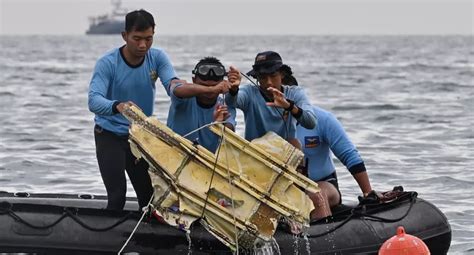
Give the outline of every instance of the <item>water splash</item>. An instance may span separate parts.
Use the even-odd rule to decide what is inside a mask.
[[[308,255],[312,254],[311,253],[311,248],[308,236],[308,232],[306,231],[305,230],[302,234],[305,241],[306,247],[306,251]]]
[[[192,253],[192,242],[190,232],[190,230],[187,230],[185,233],[187,241],[188,241],[188,253],[186,254],[191,255]]]
[[[293,252],[294,250],[293,254],[295,255],[298,255],[299,253],[299,239],[298,235],[293,235]]]
[[[280,248],[276,240],[272,237],[272,238],[269,242],[257,243],[254,246],[253,255],[281,255],[280,250]]]
[[[280,248],[278,243],[274,237],[272,237],[271,243],[273,248],[275,248],[272,250],[276,251],[276,255],[281,255]]]

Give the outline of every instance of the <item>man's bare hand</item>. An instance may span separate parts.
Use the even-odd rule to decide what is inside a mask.
[[[287,101],[283,93],[277,89],[272,87],[268,87],[267,89],[273,96],[273,102],[267,102],[266,104],[269,106],[278,107],[286,109],[286,108],[290,107],[290,102]]]
[[[231,65],[228,71],[228,80],[231,84],[230,90],[235,92],[238,88],[240,86],[241,80],[241,76],[240,72],[236,67],[232,66]]]
[[[231,86],[230,82],[225,80],[223,80],[213,87],[213,92],[217,94],[224,94],[228,92]]]
[[[214,119],[214,121],[219,122],[225,121],[226,119],[230,117],[230,112],[229,114],[228,109],[226,105],[217,105],[215,108],[213,115]]]
[[[132,106],[134,106],[141,110],[136,104],[131,101],[126,101],[128,102],[122,102],[117,105],[116,108],[119,113],[121,113],[125,110]]]

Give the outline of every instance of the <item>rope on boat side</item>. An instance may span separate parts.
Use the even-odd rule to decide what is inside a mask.
[[[39,229],[41,230],[51,228],[59,224],[63,220],[67,217],[69,217],[81,226],[91,231],[98,232],[104,232],[112,229],[123,223],[132,217],[135,214],[130,212],[116,222],[111,225],[103,227],[94,227],[89,225],[79,218],[77,214],[77,207],[75,212],[70,211],[75,208],[64,207],[62,215],[52,223],[44,225],[36,225],[24,219],[20,216],[16,214],[12,208],[12,204],[8,202],[2,202],[0,205],[0,215],[7,214],[11,217],[16,221],[29,227],[35,229]]]
[[[408,192],[410,193],[402,194],[395,202],[391,202],[386,205],[392,204],[397,202],[408,195],[410,204],[406,212],[401,216],[397,218],[390,219],[376,216],[366,213],[358,211],[364,210],[364,205],[359,205],[352,209],[350,215],[340,223],[332,228],[324,232],[318,234],[308,235],[307,238],[315,238],[323,236],[328,234],[338,229],[355,217],[364,217],[368,220],[374,220],[382,222],[388,222],[390,223],[397,222],[403,219],[408,215],[412,208],[417,196],[417,192]],[[318,220],[317,222],[322,221]]]
[[[120,255],[128,244],[131,239],[135,233],[138,228],[139,224],[143,221],[144,216],[149,212],[149,208],[154,206],[151,203],[152,199],[153,201],[154,194],[152,194],[152,195],[147,205],[148,206],[143,207],[142,210],[143,212],[141,217],[138,221],[136,225],[128,238],[117,254]]]

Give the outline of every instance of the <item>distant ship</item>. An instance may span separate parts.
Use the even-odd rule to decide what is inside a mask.
[[[127,10],[121,7],[121,0],[112,0],[113,9],[111,13],[89,18],[90,20],[90,24],[89,28],[86,32],[86,34],[119,34],[125,30],[125,15],[127,14]]]

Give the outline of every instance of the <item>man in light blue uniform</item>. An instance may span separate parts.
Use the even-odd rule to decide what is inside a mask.
[[[308,128],[314,128],[316,125],[316,117],[310,110],[311,105],[302,88],[293,86],[286,86],[282,84],[282,76],[280,69],[284,66],[281,58],[278,53],[271,51],[268,51],[257,54],[253,68],[248,74],[256,78],[260,85],[244,85],[240,87],[238,85],[233,85],[230,90],[230,95],[226,99],[229,106],[238,108],[243,111],[245,120],[245,137],[248,141],[262,136],[271,131],[276,133],[288,141],[296,147],[300,148],[296,135],[296,123]]]
[[[107,192],[108,200],[107,209],[122,210],[125,204],[126,186],[125,169],[128,175],[137,195],[140,208],[147,205],[153,192],[150,178],[147,171],[149,165],[143,160],[138,160],[132,155],[128,141],[128,133],[129,123],[121,113],[128,106],[135,104],[142,109],[148,117],[153,113],[156,80],[160,78],[162,84],[167,88],[176,80],[176,74],[167,55],[162,49],[152,47],[155,23],[152,15],[144,10],[132,11],[126,15],[126,26],[122,36],[126,44],[107,53],[97,61],[90,84],[88,99],[89,110],[95,114],[95,133],[96,153],[101,174]]]
[[[194,74],[193,83],[188,83],[185,81],[181,81],[172,85],[169,92],[171,99],[171,104],[168,116],[167,124],[172,130],[181,135],[192,133],[185,137],[190,140],[198,143],[206,148],[211,152],[215,152],[219,143],[219,137],[206,127],[201,129],[200,128],[214,121],[227,121],[226,126],[234,130],[236,124],[235,119],[235,108],[228,109],[219,95],[226,93],[231,85],[230,81],[234,81],[241,75],[235,71],[229,71],[228,77],[229,81],[223,79],[226,74],[225,68],[219,60],[213,57],[207,57],[200,60],[195,67],[192,73]],[[200,130],[192,132],[198,129]]]
[[[356,180],[364,195],[367,196],[372,190],[371,186],[364,163],[356,148],[347,135],[342,125],[333,114],[317,106],[311,106],[311,110],[314,115],[318,116],[318,126],[311,129],[307,129],[298,124],[297,129],[297,136],[302,146],[305,157],[306,166],[308,177],[317,182],[321,190],[319,194],[308,194],[313,201],[315,208],[311,214],[311,219],[320,219],[331,215],[331,208],[341,203],[341,194],[339,190],[336,172],[332,157],[332,153],[344,164]],[[283,81],[290,85],[297,85],[297,81],[292,75],[291,67],[287,69],[284,73]]]

